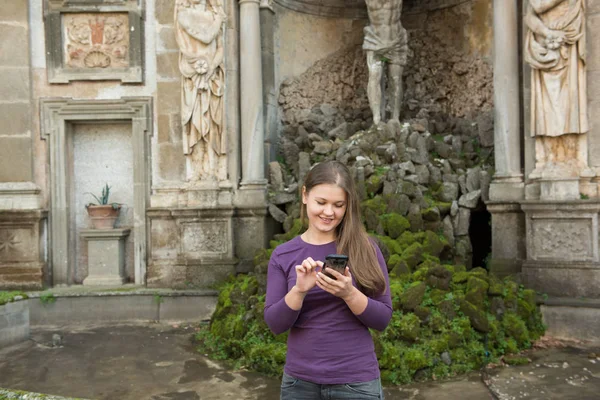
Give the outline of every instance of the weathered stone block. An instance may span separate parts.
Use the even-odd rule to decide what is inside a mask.
[[[175,1],[169,0],[157,0],[155,3],[155,13],[156,21],[160,24],[165,25],[169,24],[173,24],[174,20],[174,9]]]
[[[180,82],[179,81],[175,82],[158,82],[157,87],[157,108],[162,113],[176,113],[180,111],[181,105],[181,91]]]
[[[598,40],[589,40],[588,38],[587,44],[589,57],[587,58],[586,63],[589,71],[596,71],[600,70],[600,43],[598,43]],[[600,32],[600,13],[595,15],[589,15],[586,20],[588,32]],[[588,76],[588,83],[594,83],[592,78]],[[597,2],[590,1],[587,3],[595,3]],[[597,92],[594,93],[597,95]]]
[[[0,65],[5,66],[27,66],[29,62],[29,55],[28,30],[23,26],[10,25],[0,24]]]
[[[172,50],[179,51],[179,47],[176,41],[174,28],[171,26],[164,26],[159,29],[159,31],[157,47],[159,51]]]
[[[10,67],[2,69],[2,79],[0,79],[0,93],[2,93],[3,101],[7,102],[12,101],[30,101],[30,83],[29,68],[17,67]]]
[[[158,130],[157,134],[158,136],[158,143],[168,143],[170,140],[170,114],[159,114],[157,122]]]
[[[32,176],[31,141],[31,137],[0,137],[0,182],[17,182],[30,181]],[[0,88],[0,93],[3,93]]]
[[[578,298],[582,297],[593,298],[600,298],[600,293],[597,288],[600,287],[600,264],[595,263],[556,261],[524,261],[522,267],[522,272],[521,274],[523,282],[527,287],[542,293],[552,296],[569,297]]]
[[[27,22],[28,16],[28,7],[27,2],[19,1],[12,1],[8,0],[2,2],[0,8],[0,21],[4,21],[17,22],[23,23]]]
[[[179,58],[179,52],[169,52],[157,54],[157,72],[160,78],[166,78],[170,79],[174,78],[178,78],[180,75],[178,62]]]
[[[179,181],[184,178],[185,168],[185,160],[181,146],[182,145],[162,143],[164,144],[159,145],[158,160],[159,174],[164,180]]]
[[[31,126],[30,123],[32,114],[31,105],[28,103],[15,103],[13,104],[8,103],[0,105],[0,136],[21,135],[30,135]]]

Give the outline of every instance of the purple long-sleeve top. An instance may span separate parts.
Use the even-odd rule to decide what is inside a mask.
[[[266,323],[276,335],[289,330],[287,355],[284,371],[291,376],[319,384],[339,384],[371,381],[379,377],[379,367],[369,329],[384,330],[392,317],[392,307],[387,269],[384,259],[378,247],[374,245],[380,266],[386,280],[386,289],[384,293],[369,297],[366,309],[359,315],[354,314],[343,300],[327,292],[316,286],[307,293],[301,309],[297,311],[291,309],[285,302],[284,297],[296,283],[296,275],[295,266],[301,264],[304,259],[311,257],[316,261],[324,261],[327,255],[336,253],[336,242],[319,245],[314,245],[304,242],[299,236],[279,246],[274,251],[269,262],[266,299],[264,313]],[[350,270],[352,273],[352,260],[350,260]]]

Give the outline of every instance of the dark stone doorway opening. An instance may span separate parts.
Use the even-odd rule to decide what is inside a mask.
[[[472,249],[472,267],[482,267],[487,269],[488,265],[487,264],[492,248],[491,223],[491,215],[487,210],[484,204],[480,202],[476,209],[472,209],[469,230],[469,237],[471,241]]]

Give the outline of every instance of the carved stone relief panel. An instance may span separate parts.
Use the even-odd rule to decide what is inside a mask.
[[[85,13],[64,14],[62,21],[63,41],[64,45],[63,62],[66,68],[121,68],[129,66],[129,25],[127,13],[105,13],[101,14]]]
[[[48,79],[50,83],[67,83],[73,80],[120,80],[124,82],[142,82],[143,26],[143,3],[136,0],[97,0],[91,1],[45,0],[46,6],[44,12]]]
[[[558,260],[581,261],[594,261],[597,257],[593,244],[595,238],[593,230],[594,228],[593,220],[589,218],[533,218],[531,221],[531,237],[533,246],[530,250],[534,260]]]
[[[15,262],[34,259],[35,261],[35,257],[32,258],[29,249],[38,247],[36,246],[32,246],[32,231],[27,227],[21,227],[9,226],[7,227],[0,227],[0,262]]]
[[[183,252],[186,258],[197,259],[208,257],[215,257],[226,256],[228,252],[229,225],[228,221],[205,221],[201,222],[196,222],[184,223],[182,227],[182,232]]]

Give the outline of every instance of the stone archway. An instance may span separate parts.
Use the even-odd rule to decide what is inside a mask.
[[[114,100],[76,100],[61,98],[41,99],[41,124],[42,138],[48,140],[50,188],[49,237],[49,271],[52,276],[52,285],[69,284],[73,283],[73,271],[75,260],[70,242],[73,234],[69,229],[69,212],[70,202],[69,198],[68,147],[69,134],[72,124],[84,122],[131,122],[131,129],[133,153],[133,222],[132,233],[134,237],[134,275],[136,284],[144,284],[146,273],[146,249],[147,245],[146,208],[150,192],[150,179],[149,170],[150,148],[149,138],[152,133],[152,97],[134,97]]]

